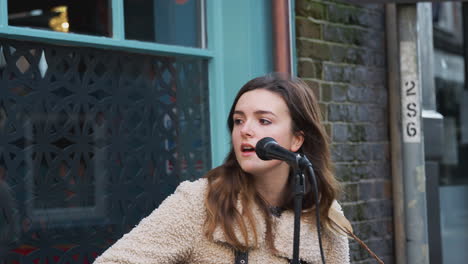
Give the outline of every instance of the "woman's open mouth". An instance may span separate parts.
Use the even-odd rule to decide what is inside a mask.
[[[249,156],[253,154],[255,154],[255,147],[249,144],[242,144],[241,147],[241,151],[243,156]]]

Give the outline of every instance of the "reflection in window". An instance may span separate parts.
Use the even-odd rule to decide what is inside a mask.
[[[124,0],[125,28],[126,39],[148,41],[166,44],[205,48],[204,7],[204,0]]]
[[[468,175],[466,172],[468,169],[468,143],[467,126],[468,93],[466,87],[465,64],[466,56],[463,52],[463,43],[464,35],[463,26],[462,3],[458,2],[446,2],[442,3],[433,3],[433,10],[434,42],[435,49],[434,54],[434,67],[437,102],[437,111],[444,116],[444,143],[443,156],[440,165],[440,185],[459,185],[468,184]]]
[[[13,26],[17,26],[52,30],[62,32],[69,32],[103,36],[111,36],[111,20],[109,0],[82,0],[78,1],[68,0],[37,1],[21,0],[8,0],[8,15],[9,25]]]

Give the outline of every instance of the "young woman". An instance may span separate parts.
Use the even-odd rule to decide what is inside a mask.
[[[320,121],[320,109],[311,89],[300,79],[278,74],[270,74],[250,81],[241,88],[235,99],[228,117],[228,126],[231,132],[231,149],[223,165],[208,172],[205,177],[194,182],[184,182],[149,216],[144,219],[129,233],[125,235],[96,260],[95,264],[117,263],[248,263],[275,263],[288,263],[292,259],[294,216],[292,184],[293,180],[292,170],[287,163],[278,160],[264,161],[258,158],[255,152],[256,143],[264,137],[273,137],[283,148],[306,155],[313,164],[320,197],[319,211],[322,225],[322,241],[326,263],[349,263],[348,237],[340,233],[329,216],[343,217],[337,201],[338,185],[331,171],[329,144],[324,128]],[[304,197],[299,250],[301,263],[321,263],[321,259],[314,215],[316,208],[311,187],[308,183]]]

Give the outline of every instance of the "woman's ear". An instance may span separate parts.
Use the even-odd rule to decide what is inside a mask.
[[[291,151],[296,152],[300,149],[304,141],[304,135],[303,131],[300,131],[295,133],[291,147]]]

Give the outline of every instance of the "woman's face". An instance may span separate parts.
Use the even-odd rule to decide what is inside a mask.
[[[245,93],[240,97],[235,107],[233,118],[232,143],[236,157],[241,167],[245,172],[256,175],[271,173],[278,169],[288,172],[289,170],[288,165],[284,162],[278,160],[264,161],[258,158],[255,152],[256,143],[264,137],[272,137],[283,147],[294,152],[298,150],[302,144],[303,140],[302,135],[295,135],[292,130],[292,120],[287,105],[281,96],[277,94],[264,89],[257,89]]]

